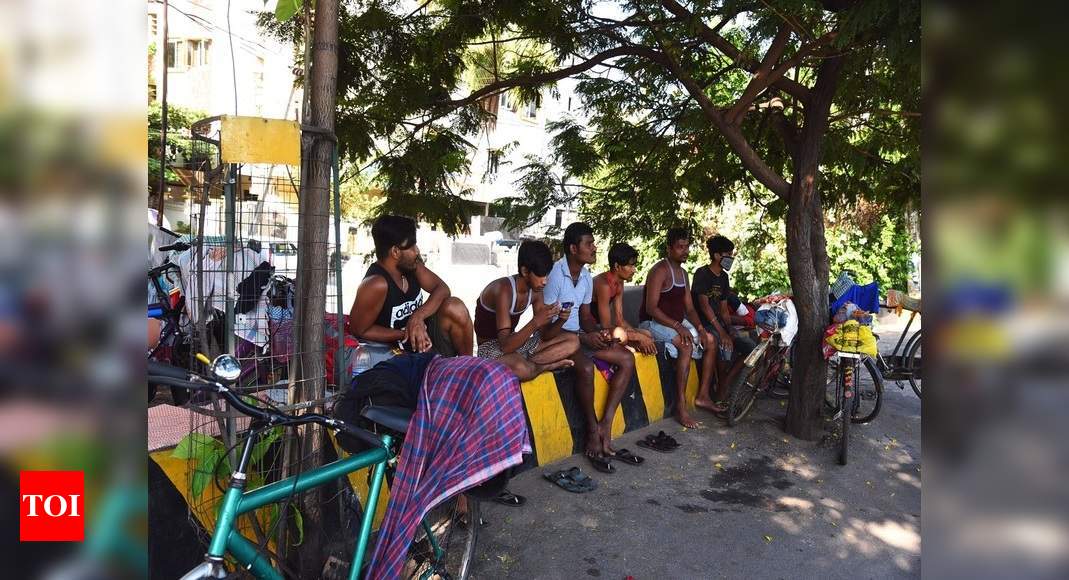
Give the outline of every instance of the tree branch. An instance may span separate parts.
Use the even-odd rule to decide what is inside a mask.
[[[661,0],[662,6],[676,16],[684,20],[689,20],[694,24],[698,34],[701,38],[750,72],[755,72],[760,65],[757,61],[747,56],[730,42],[699,19],[675,0]],[[797,82],[782,76],[771,85],[799,99],[806,99],[809,89]]]
[[[780,65],[772,68],[763,76],[768,57],[772,55],[773,46],[739,99],[738,103],[733,107],[728,116],[728,120],[734,124],[739,124],[752,103],[760,93],[777,81],[783,78],[788,71],[797,67],[803,59],[811,55],[820,47],[835,39],[836,33],[830,32],[810,43],[802,46],[795,54]],[[776,55],[776,61],[782,55],[782,49],[779,55]],[[771,61],[773,66],[775,61]]]
[[[487,97],[515,87],[539,85],[563,79],[590,69],[606,60],[621,56],[639,56],[653,51],[647,48],[639,47],[617,47],[597,54],[587,60],[572,66],[557,70],[528,76],[503,79],[485,86],[464,98],[440,102],[436,105],[450,110],[469,105]]]
[[[747,109],[761,91],[770,84],[765,80],[772,72],[786,49],[790,39],[791,27],[785,24],[780,27],[765,56],[745,88],[734,107],[727,113],[727,122],[737,125]]]
[[[738,127],[728,123],[723,114],[705,93],[702,88],[680,65],[671,55],[665,52],[649,51],[656,53],[650,57],[663,63],[678,79],[697,102],[706,116],[718,129],[741,160],[743,165],[754,177],[771,191],[782,198],[786,198],[789,194],[790,184],[780,175],[766,164],[751,146]]]

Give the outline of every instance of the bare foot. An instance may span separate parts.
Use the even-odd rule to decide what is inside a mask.
[[[574,366],[574,361],[567,359],[563,359],[563,360],[550,363],[543,365],[539,365],[543,368],[541,372],[551,372],[562,368],[566,368]]]
[[[587,438],[585,452],[588,457],[594,457],[602,455],[603,451],[603,444],[600,430],[596,429],[587,433]]]
[[[699,423],[691,418],[686,412],[680,412],[675,415],[675,419],[682,425],[687,428],[694,429],[698,427]]]
[[[602,451],[605,456],[614,456],[616,451],[611,444],[611,425],[607,427],[599,427],[603,444],[602,447]]]
[[[713,413],[717,412],[719,410],[711,399],[706,398],[704,399],[700,398],[696,398],[694,402],[695,406],[706,411]]]

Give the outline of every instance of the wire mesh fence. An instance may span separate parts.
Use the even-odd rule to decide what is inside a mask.
[[[224,123],[216,117],[195,123],[183,158],[169,167],[180,180],[185,211],[180,221],[189,227],[176,241],[181,245],[167,254],[165,259],[177,267],[178,275],[170,275],[165,293],[181,295],[168,304],[181,304],[170,349],[162,352],[168,362],[203,373],[208,369],[195,357],[199,352],[212,359],[223,353],[235,355],[242,370],[234,389],[257,405],[275,407],[288,413],[328,405],[351,374],[350,360],[356,344],[346,344],[340,270],[345,238],[339,245],[338,203],[332,199],[326,215],[311,215],[302,208],[300,195],[334,195],[337,190],[310,193],[302,190],[300,165],[223,162]],[[170,449],[169,458],[187,462],[185,486],[178,485],[190,508],[190,514],[210,531],[232,467],[236,467],[242,444],[255,426],[216,396],[198,392],[184,406],[156,405],[149,409],[149,451]],[[293,429],[276,428],[259,432],[248,475],[250,488],[297,474],[308,457],[319,456],[318,446],[298,437]],[[284,545],[287,526],[291,538],[303,536],[303,519],[294,505],[270,505],[241,520],[239,528],[250,539],[270,551]],[[298,286],[319,292],[311,283],[326,280],[322,337],[303,353],[299,349]],[[299,226],[316,219],[328,219],[330,233],[325,244],[315,249],[327,254],[324,268],[307,270],[304,284],[298,285]],[[316,380],[317,372],[326,385],[325,398],[307,401],[305,383]],[[328,163],[332,160],[313,160],[304,154],[311,139],[304,135],[301,163]]]

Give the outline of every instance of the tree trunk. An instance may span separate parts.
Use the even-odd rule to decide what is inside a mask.
[[[301,193],[299,203],[296,323],[298,337],[297,360],[290,373],[295,373],[298,399],[302,401],[321,399],[325,392],[323,346],[323,322],[325,313],[330,209],[329,199],[332,158],[334,143],[320,134],[310,132],[301,143],[312,142],[303,152]],[[305,121],[310,125],[332,134],[334,130],[337,68],[338,0],[318,0],[315,6],[311,77],[309,85],[310,97],[310,115]],[[323,563],[322,511],[322,494],[314,489],[301,498],[300,506],[303,523],[303,542],[297,553],[301,578],[315,578],[321,575]],[[302,473],[322,465],[323,430],[317,426],[308,426],[300,431],[299,451]]]
[[[821,353],[823,331],[828,319],[829,267],[825,236],[822,198],[818,188],[819,168],[831,105],[843,65],[844,56],[827,57],[821,64],[815,84],[804,107],[804,122],[797,148],[793,153],[794,172],[789,195],[786,233],[788,270],[799,320],[799,329],[794,341],[794,364],[792,368],[792,386],[785,427],[788,433],[805,440],[818,440],[823,432],[821,409],[825,388],[825,366]]]

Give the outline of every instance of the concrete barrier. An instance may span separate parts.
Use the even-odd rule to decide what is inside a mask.
[[[204,497],[191,501],[189,462],[171,457],[173,447],[150,453],[150,473],[155,474],[150,486],[150,513],[170,514],[170,525],[157,525],[150,528],[149,541],[150,553],[169,555],[152,564],[152,576],[171,577],[179,575],[198,562],[203,549],[191,544],[199,537],[206,541],[216,515],[188,508],[210,504]],[[586,427],[575,391],[575,372],[567,370],[554,373],[545,373],[520,385],[533,453],[524,459],[523,471],[584,452]],[[675,362],[660,353],[656,355],[636,354],[635,373],[614,416],[612,432],[614,438],[672,415],[679,403],[675,387]],[[633,325],[637,325],[637,313],[642,294],[640,285],[625,288],[625,316]],[[594,399],[595,410],[600,421],[608,393],[608,385],[601,373],[595,372]],[[696,366],[692,360],[683,404],[692,409],[699,382]],[[349,481],[361,498],[367,494],[367,469],[349,475]],[[388,498],[388,486],[384,486],[377,509],[377,522],[382,520]],[[203,494],[219,494],[214,485],[208,485]],[[344,457],[346,453],[335,445],[335,452]],[[172,517],[176,513],[189,514],[186,518]],[[158,569],[157,564],[165,564],[168,569]]]

